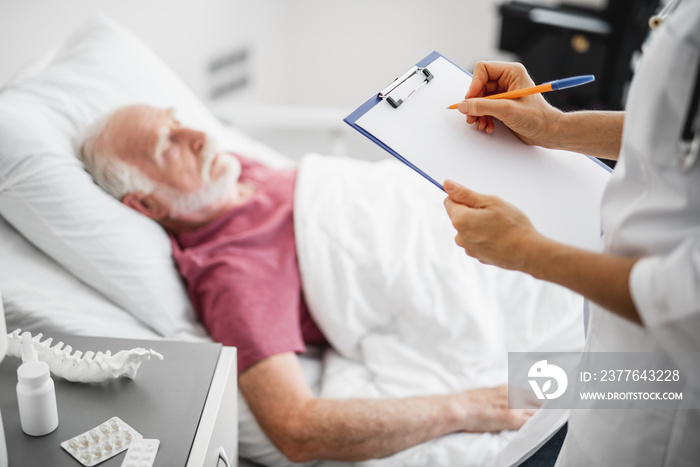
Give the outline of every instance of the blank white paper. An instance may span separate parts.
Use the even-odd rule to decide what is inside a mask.
[[[433,80],[416,91],[396,109],[383,100],[355,121],[359,126],[440,183],[449,178],[477,192],[497,195],[524,211],[538,230],[554,240],[589,249],[598,249],[600,236],[600,204],[604,188],[610,176],[608,170],[586,156],[572,152],[551,150],[526,145],[499,122],[491,135],[476,130],[473,126],[466,124],[464,115],[446,107],[463,99],[472,77],[442,56],[426,67],[434,76]]]

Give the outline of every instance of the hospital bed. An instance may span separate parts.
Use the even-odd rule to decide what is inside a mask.
[[[99,15],[84,24],[55,49],[20,72],[0,92],[0,284],[9,332],[17,328],[49,335],[53,332],[99,336],[157,339],[209,340],[197,321],[171,257],[169,240],[161,228],[108,196],[94,184],[75,155],[83,131],[97,116],[116,106],[137,102],[176,108],[183,124],[200,128],[215,136],[227,150],[276,166],[293,166],[296,161],[214,116],[160,59],[124,28],[107,18]],[[431,379],[405,373],[385,387],[374,385],[380,378],[360,362],[365,357],[342,352],[344,342],[337,342],[339,350],[302,356],[302,365],[310,385],[319,394],[334,397],[384,397],[416,394],[427,389],[413,386],[417,382],[453,378],[447,372]],[[466,454],[464,446],[472,450],[467,465],[480,465],[509,440],[508,433],[475,435],[461,434],[421,446],[378,465],[439,465],[451,456]],[[583,339],[577,311],[581,305],[579,297],[565,296],[566,310],[556,310],[557,320],[547,316],[519,329],[520,348],[533,348],[547,340],[540,336],[557,336],[551,349],[577,351]],[[239,395],[239,454],[267,465],[291,465],[263,435]],[[391,178],[413,180],[413,174],[391,164],[381,162],[379,171],[345,160],[338,162],[317,156],[306,163],[305,173],[337,173],[338,180],[354,170],[370,184]],[[368,358],[393,354],[384,334],[363,342]],[[322,325],[327,326],[352,331],[339,317],[329,317]],[[502,372],[478,379],[479,385],[502,381]],[[418,343],[410,348],[421,358],[433,350]],[[325,274],[323,269],[305,272],[309,284]],[[305,191],[306,203],[314,203],[311,193],[324,187],[311,186]],[[443,195],[434,190],[423,196],[439,203]],[[312,235],[328,226],[314,224],[308,227]],[[462,387],[468,375],[464,374],[450,383]],[[526,306],[516,288],[511,300]],[[440,210],[432,215],[437,223],[447,216]],[[469,354],[469,349],[454,348],[447,353]],[[423,188],[410,187],[405,194],[420,193]],[[324,297],[309,297],[321,308]],[[329,367],[337,379],[324,379]],[[345,265],[320,263],[331,269]],[[538,303],[527,305],[535,314]],[[455,316],[446,316],[449,328]],[[235,121],[241,115],[226,115]],[[302,252],[300,262],[309,261]],[[386,217],[382,212],[371,219]]]

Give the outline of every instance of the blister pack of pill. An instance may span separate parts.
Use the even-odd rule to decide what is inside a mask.
[[[113,417],[94,428],[61,443],[62,447],[84,466],[91,467],[112,457],[128,449],[134,441],[140,440],[144,437],[118,417]]]
[[[131,443],[121,467],[151,467],[153,466],[160,442],[158,439],[145,439],[135,440]]]

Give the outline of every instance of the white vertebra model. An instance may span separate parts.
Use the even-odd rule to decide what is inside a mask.
[[[51,348],[53,338],[48,338],[41,343],[42,334],[40,333],[33,337],[27,332],[22,333],[19,328],[8,335],[8,354],[17,357],[21,357],[23,349],[22,338],[31,339],[31,345],[35,348],[39,360],[47,363],[52,373],[69,381],[86,383],[99,382],[112,378],[124,377],[134,378],[141,363],[153,357],[163,360],[163,356],[157,352],[140,348],[136,348],[129,350],[123,350],[112,355],[110,351],[96,353],[89,351],[84,354],[76,349],[74,353],[72,347],[59,342]]]

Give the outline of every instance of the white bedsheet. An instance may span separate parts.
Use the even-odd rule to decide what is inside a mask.
[[[385,398],[449,392],[504,383],[507,379],[507,351],[556,351],[579,350],[583,344],[582,298],[560,287],[535,280],[529,276],[484,265],[470,258],[454,242],[455,232],[443,208],[444,194],[401,164],[392,160],[374,164],[349,159],[308,155],[300,163],[295,200],[295,230],[304,292],[313,316],[336,350],[325,353],[319,395],[334,398]],[[434,440],[384,459],[358,464],[369,466],[484,465],[508,440],[511,433],[489,434],[457,434]]]

